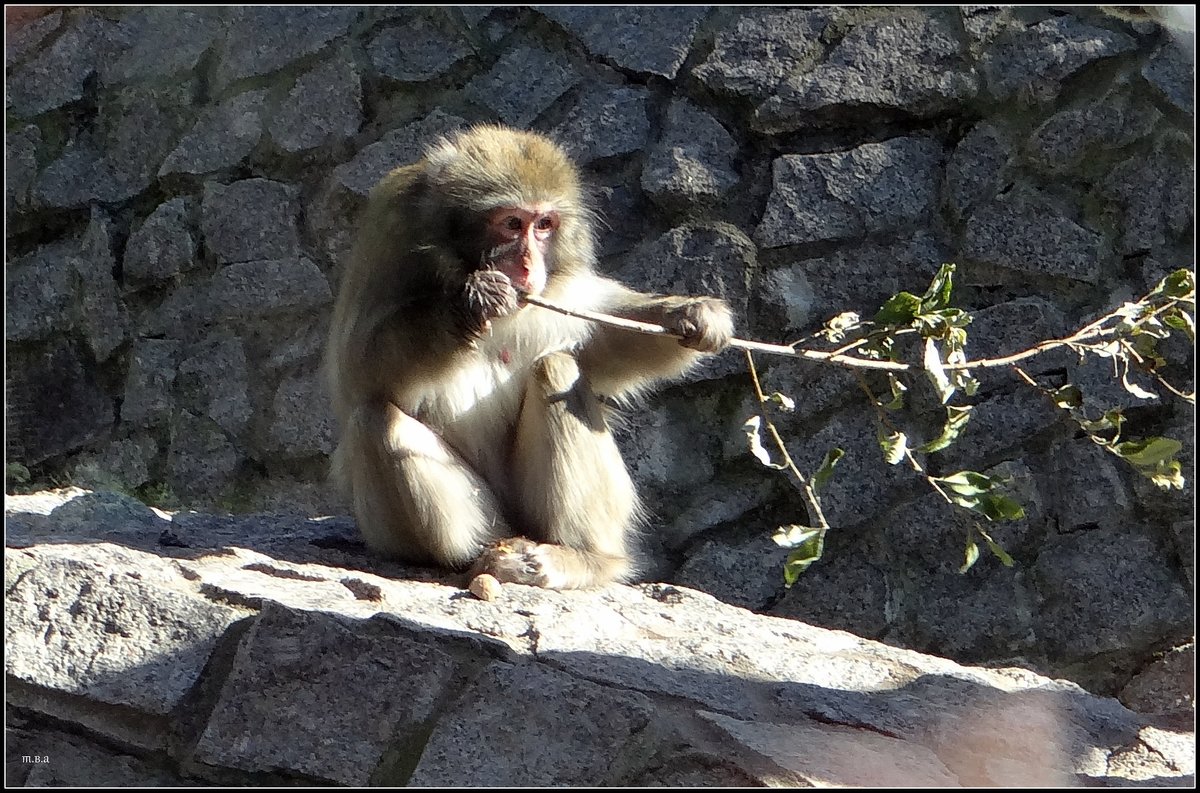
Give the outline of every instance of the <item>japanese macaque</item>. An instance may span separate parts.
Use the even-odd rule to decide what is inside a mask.
[[[629,541],[641,517],[637,495],[607,424],[608,405],[680,374],[703,355],[725,349],[733,331],[730,309],[720,298],[642,294],[594,273],[593,222],[576,169],[560,147],[542,135],[483,125],[435,143],[420,162],[393,170],[373,189],[350,260],[341,278],[327,354],[327,368],[341,435],[332,470],[351,503],[362,537],[373,550],[389,557],[494,575],[497,580],[562,589],[626,580],[634,573]],[[643,335],[574,318],[522,302],[523,295],[541,296],[567,308],[590,310],[665,325],[681,338]]]

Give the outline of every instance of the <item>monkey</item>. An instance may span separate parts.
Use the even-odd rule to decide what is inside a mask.
[[[613,406],[627,404],[659,382],[678,377],[703,356],[725,350],[733,333],[733,315],[724,299],[642,293],[596,273],[595,220],[577,168],[560,145],[538,133],[481,124],[435,141],[418,162],[391,170],[370,192],[338,289],[324,362],[340,436],[331,460],[333,478],[347,497],[367,547],[383,557],[494,576],[498,581],[567,590],[629,580],[636,573],[631,538],[646,516],[610,429]],[[649,336],[559,314],[521,301],[526,294],[556,303],[664,325],[679,338]]]

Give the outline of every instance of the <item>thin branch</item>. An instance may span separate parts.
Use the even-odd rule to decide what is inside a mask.
[[[678,334],[661,325],[623,318],[592,311],[567,308],[541,298],[526,294],[521,294],[521,301],[572,317],[583,319],[618,328],[646,334],[681,338]],[[730,340],[730,346],[747,350],[794,356],[798,353],[792,346],[763,343],[734,338]]]
[[[1121,309],[1116,309],[1068,336],[1042,342],[1029,349],[997,358],[971,360],[959,363],[944,363],[942,368],[947,371],[1006,367],[1060,347],[1078,348],[1097,341],[1119,338],[1118,329],[1103,327],[1104,323],[1119,318]],[[843,354],[844,350],[856,348],[861,341],[853,342],[831,352],[799,348],[793,345],[778,345],[734,338],[729,341],[731,347],[816,361],[843,364],[849,367],[899,372],[921,370],[920,366],[900,362],[861,358]],[[621,329],[653,335],[680,338],[679,334],[661,325],[618,317],[598,312],[566,308],[540,297],[524,294],[520,297],[524,302],[566,315]],[[1180,302],[1173,300],[1151,312],[1152,316]]]
[[[819,529],[828,530],[830,526],[822,510],[819,499],[811,483],[794,462],[782,438],[767,413],[766,407],[767,399],[763,392],[751,351],[746,350],[745,354],[754,390],[759,403],[759,413],[787,468],[797,481],[810,510],[810,518],[816,522]]]

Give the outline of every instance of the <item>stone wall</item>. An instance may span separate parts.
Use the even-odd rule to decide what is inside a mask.
[[[483,120],[543,130],[562,142],[583,166],[605,220],[603,270],[642,288],[722,292],[738,310],[741,336],[775,342],[799,337],[839,311],[872,312],[896,290],[922,291],[941,261],[958,262],[957,303],[976,313],[969,350],[974,356],[1014,350],[1065,331],[1150,288],[1165,272],[1194,265],[1194,35],[1089,9],[401,8],[159,8],[53,10],[7,29],[7,458],[31,468],[37,481],[115,489],[174,507],[335,515],[346,511],[324,481],[335,432],[317,371],[341,259],[366,192],[390,167],[413,160],[437,134]],[[932,465],[1008,472],[1017,483],[1029,517],[993,530],[1018,565],[983,558],[967,576],[957,572],[969,519],[954,513],[906,472],[881,464],[872,417],[852,377],[834,367],[761,359],[768,387],[790,393],[801,406],[784,428],[798,463],[811,470],[833,444],[848,450],[825,498],[834,530],[825,559],[785,594],[770,529],[804,519],[801,499],[747,454],[740,426],[753,407],[741,357],[731,353],[635,412],[621,443],[655,518],[646,533],[647,577],[699,586],[732,603],[968,661],[1012,660],[1113,693],[1192,633],[1193,490],[1161,492],[1083,438],[1040,396],[1004,373],[985,379],[969,435]],[[1094,407],[1122,407],[1137,433],[1192,438],[1192,409],[1168,397],[1145,401],[1122,389],[1104,361],[1060,357],[1036,361],[1029,371],[1071,378]]]

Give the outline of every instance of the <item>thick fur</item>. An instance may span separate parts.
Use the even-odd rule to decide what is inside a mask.
[[[723,300],[642,294],[595,274],[591,214],[584,204],[576,170],[560,149],[542,135],[482,126],[434,145],[421,162],[392,171],[372,192],[354,252],[342,277],[327,351],[327,369],[342,437],[333,460],[333,473],[349,497],[362,533],[370,547],[385,555],[460,569],[476,562],[473,572],[490,572],[501,580],[557,588],[589,587],[633,575],[629,537],[641,514],[636,493],[607,425],[601,400],[626,397],[686,371],[703,353],[720,351],[732,336],[732,316]],[[656,322],[678,330],[685,342],[602,327],[533,306],[516,305],[501,275],[484,268],[478,225],[481,215],[498,207],[552,206],[562,217],[547,260],[548,280],[542,296],[565,306]]]

